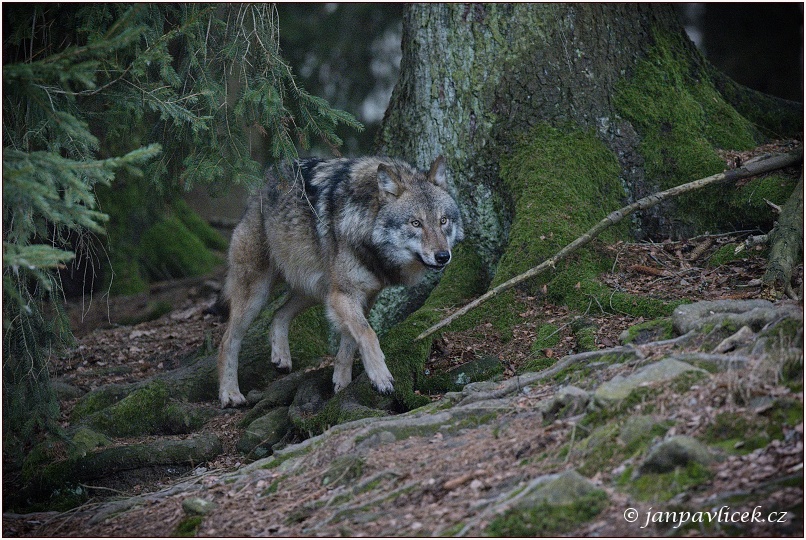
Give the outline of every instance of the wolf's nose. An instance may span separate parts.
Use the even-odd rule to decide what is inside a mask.
[[[441,265],[445,265],[450,261],[451,255],[449,251],[441,251],[436,253],[435,254],[435,260],[437,264]]]

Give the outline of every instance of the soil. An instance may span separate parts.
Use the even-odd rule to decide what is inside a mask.
[[[108,492],[110,496],[146,495],[144,508],[90,524],[87,518],[106,496],[100,495],[72,514],[41,513],[18,516],[3,514],[4,536],[165,536],[186,516],[180,504],[186,496],[172,487],[182,482],[207,486],[209,493],[220,493],[226,510],[205,521],[197,533],[202,536],[397,535],[440,535],[450,525],[464,520],[471,525],[466,534],[479,536],[492,517],[474,512],[475,505],[502,487],[545,472],[537,466],[512,467],[537,453],[556,453],[575,427],[566,419],[537,430],[532,405],[555,390],[548,386],[521,398],[517,409],[509,415],[502,429],[488,424],[464,430],[461,436],[437,434],[424,442],[419,438],[397,441],[368,452],[363,477],[375,475],[393,491],[418,486],[393,501],[357,500],[370,505],[361,526],[339,527],[334,522],[312,532],[305,511],[305,502],[333,500],[340,494],[339,489],[322,486],[321,478],[329,463],[327,449],[290,485],[282,485],[269,499],[265,495],[281,474],[276,470],[257,471],[236,488],[222,480],[245,460],[234,448],[242,430],[236,426],[246,411],[236,411],[213,418],[202,431],[215,432],[223,441],[226,453],[185,477],[160,476],[151,482]],[[79,300],[68,303],[77,333],[77,346],[53,361],[56,377],[86,391],[107,383],[134,382],[177,367],[182,358],[216,347],[224,330],[221,317],[210,312],[220,290],[223,268],[206,277],[155,284],[147,296],[95,300],[90,308]],[[750,233],[705,236],[685,241],[623,243],[599,248],[613,250],[616,261],[611,271],[599,278],[616,290],[666,299],[711,300],[731,298],[758,298],[766,263],[760,248],[751,248],[750,257],[710,268],[706,262],[712,253],[725,244],[742,242]],[[508,377],[516,374],[536,353],[532,349],[538,326],[548,322],[559,327],[557,344],[538,353],[548,358],[560,358],[581,350],[570,324],[579,315],[519,291],[517,300],[527,306],[508,340],[503,340],[487,324],[464,332],[447,332],[428,361],[432,369],[451,367],[488,354],[504,360]],[[802,474],[802,423],[788,441],[718,463],[714,480],[706,491],[695,495],[702,500],[739,489],[757,486],[768,478]],[[724,403],[725,389],[732,384],[728,375],[720,375],[685,399],[697,401],[696,407],[670,391],[664,406],[678,410],[680,434],[696,435]],[[620,332],[642,320],[593,302],[584,316],[594,325],[597,348],[616,347]],[[611,516],[591,522],[575,532],[580,535],[615,536],[645,534]],[[761,492],[756,500],[773,510],[803,503],[803,487],[778,490],[773,501]],[[786,535],[788,531],[769,523],[751,529],[757,535]],[[155,319],[127,325],[120,322],[146,317],[161,305],[171,308]],[[592,479],[604,487],[619,471],[604,470]],[[611,509],[628,505],[617,492],[610,492]],[[803,265],[793,279],[794,290],[803,292]],[[65,424],[76,400],[61,402]],[[327,448],[337,448],[339,438],[335,436]],[[650,529],[648,534],[662,534],[669,531]]]

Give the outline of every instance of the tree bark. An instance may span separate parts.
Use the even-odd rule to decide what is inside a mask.
[[[382,153],[405,156],[424,168],[438,153],[448,157],[453,181],[459,192],[473,244],[491,266],[505,245],[507,228],[511,219],[511,200],[500,192],[499,158],[516,140],[540,122],[561,125],[569,123],[594,130],[622,154],[623,170],[629,177],[639,175],[630,171],[641,161],[635,154],[636,133],[617,114],[611,99],[619,79],[629,74],[636,61],[643,57],[652,40],[653,27],[681,33],[674,11],[670,6],[635,4],[413,4],[405,13],[401,73],[385,116],[377,146]]]

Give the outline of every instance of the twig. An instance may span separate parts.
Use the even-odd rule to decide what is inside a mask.
[[[726,171],[648,196],[611,213],[584,234],[563,248],[552,257],[535,267],[497,286],[434,325],[416,337],[416,341],[426,338],[489,299],[523,282],[544,272],[550,268],[555,268],[557,263],[564,259],[581,247],[585,246],[607,228],[622,221],[625,217],[636,211],[650,208],[667,199],[717,183],[736,180],[772,171],[795,164],[802,159],[802,149],[795,153],[777,155],[766,160],[749,164],[739,168]]]

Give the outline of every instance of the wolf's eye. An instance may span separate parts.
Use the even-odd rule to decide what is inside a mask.
[[[420,228],[421,227],[421,223],[419,220],[415,219],[411,221],[411,225],[416,228]]]
[[[444,216],[443,216],[440,221],[440,224],[443,225],[447,224],[448,220],[448,218]]]

